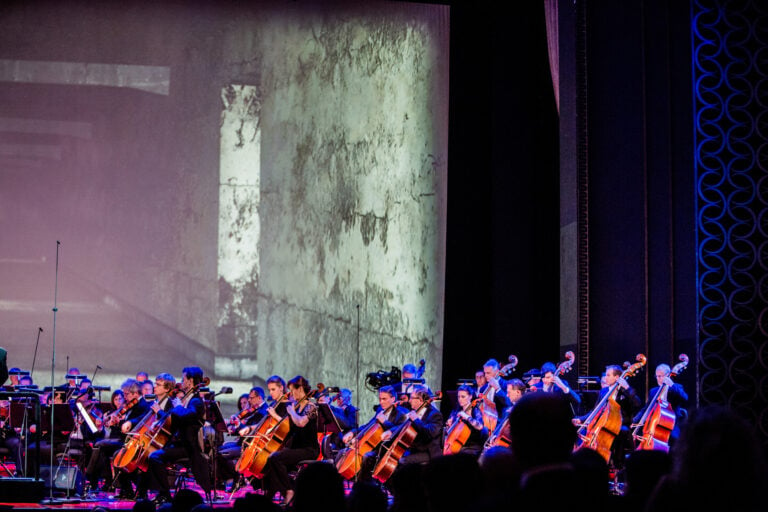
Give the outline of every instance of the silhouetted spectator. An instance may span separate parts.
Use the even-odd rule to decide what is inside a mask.
[[[632,453],[626,458],[625,471],[626,481],[624,493],[624,504],[621,508],[627,512],[642,511],[656,486],[663,476],[669,473],[671,469],[671,459],[669,453],[659,450],[640,450]]]
[[[297,512],[339,512],[345,509],[345,499],[343,483],[343,479],[339,474],[334,465],[327,462],[313,462],[300,470],[296,480],[293,502],[293,509]]]
[[[173,512],[191,512],[192,508],[200,504],[204,503],[203,497],[196,491],[189,489],[180,489],[175,495],[172,500],[172,508]]]
[[[387,494],[376,483],[369,481],[360,481],[355,483],[350,494],[347,499],[347,510],[350,512],[387,512],[388,502]]]
[[[721,406],[710,406],[693,412],[689,421],[683,428],[673,454],[673,472],[661,481],[647,504],[646,510],[659,511],[678,511],[695,505],[697,511],[714,511],[737,510],[742,511],[765,510],[763,494],[766,487],[766,465],[761,445],[752,427],[734,412]]]
[[[429,462],[424,469],[423,478],[426,500],[426,510],[435,512],[454,511],[459,512],[472,509],[479,497],[482,487],[480,470],[476,456],[469,454],[460,453],[452,455],[438,457]]]
[[[424,466],[417,464],[411,464],[397,467],[392,475],[387,482],[387,487],[393,495],[393,501],[390,512],[423,512],[426,499],[425,490],[422,482],[424,469]]]

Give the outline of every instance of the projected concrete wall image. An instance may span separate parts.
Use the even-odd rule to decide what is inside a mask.
[[[99,363],[104,381],[114,383],[138,371],[180,373],[182,365],[200,364],[217,384],[236,384],[238,393],[274,373],[362,390],[358,402],[372,403],[375,395],[363,389],[364,373],[426,359],[429,385],[439,384],[442,345],[447,145],[447,7],[391,4],[356,7],[279,4],[240,9],[197,9],[146,4],[128,12],[106,6],[50,6],[41,11],[34,2],[7,10],[0,19],[0,102],[4,117],[0,121],[0,278],[0,343],[9,348],[10,365],[30,368],[37,327],[44,327],[35,368],[36,380],[47,385],[51,356],[54,282],[59,288],[56,339],[57,374],[63,376],[67,358],[87,374]],[[56,239],[62,241],[57,280],[55,269]],[[30,29],[36,22],[50,25],[45,33]]]

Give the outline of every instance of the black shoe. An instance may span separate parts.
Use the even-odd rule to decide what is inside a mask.
[[[160,493],[154,498],[154,502],[158,507],[161,505],[172,502],[172,498],[170,494],[168,493]]]
[[[136,501],[144,500],[148,500],[148,498],[147,491],[137,491],[136,496]]]

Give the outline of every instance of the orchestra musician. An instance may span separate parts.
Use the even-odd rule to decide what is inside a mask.
[[[681,384],[674,382],[671,378],[671,367],[667,364],[660,364],[656,367],[655,374],[657,385],[649,391],[649,401],[635,416],[633,420],[635,423],[640,420],[648,407],[653,406],[653,399],[657,394],[661,386],[666,383],[668,387],[667,396],[667,400],[675,412],[675,424],[669,438],[669,445],[672,446],[680,436],[680,426],[687,416],[687,413],[683,407],[688,402],[688,395]]]
[[[299,375],[288,381],[289,402],[286,408],[287,416],[283,421],[290,421],[290,429],[284,443],[285,447],[271,454],[268,459],[264,471],[264,485],[267,497],[272,498],[278,491],[287,505],[291,502],[293,495],[293,484],[288,474],[300,461],[316,459],[320,450],[317,435],[317,405],[309,400],[310,386],[308,382],[304,377]]]
[[[164,447],[153,452],[148,458],[148,465],[152,478],[152,485],[157,487],[158,493],[155,500],[158,504],[171,502],[170,488],[167,465],[183,458],[189,459],[192,472],[197,483],[208,497],[211,491],[210,473],[208,461],[202,452],[204,448],[202,427],[205,421],[205,407],[197,389],[203,384],[203,372],[201,368],[193,366],[182,369],[182,379],[180,388],[184,395],[168,413],[171,419],[170,424],[173,436]]]
[[[232,416],[228,424],[230,432],[239,435],[237,440],[224,443],[218,450],[216,463],[217,477],[220,481],[225,482],[236,477],[236,463],[242,453],[243,436],[239,432],[248,433],[249,427],[257,425],[267,413],[267,404],[265,400],[265,392],[263,388],[257,386],[252,388],[249,393],[244,395],[246,399],[245,407],[241,410],[239,415]]]
[[[578,393],[571,389],[566,381],[562,380],[558,375],[555,375],[557,368],[554,363],[546,362],[541,368],[541,381],[532,387],[538,392],[552,393],[565,397],[569,403],[574,412],[581,402],[581,398]]]
[[[352,391],[343,387],[337,396],[332,399],[326,395],[318,399],[318,404],[327,404],[337,423],[340,428],[340,432],[335,432],[324,437],[321,448],[324,460],[334,460],[335,456],[343,446],[342,438],[344,434],[357,427],[358,418],[357,420],[358,409],[351,404],[352,396]],[[334,401],[337,405],[333,405]]]
[[[408,410],[398,405],[395,387],[387,385],[382,387],[378,390],[379,396],[379,406],[370,421],[363,425],[346,433],[342,439],[347,446],[351,446],[358,441],[356,437],[358,433],[363,433],[374,427],[374,423],[378,423],[383,431],[380,444],[371,451],[363,456],[360,471],[360,478],[366,480],[372,480],[372,473],[377,461],[380,446],[391,440],[399,425],[405,422]],[[336,463],[338,468],[339,459],[343,451],[337,457]]]
[[[417,433],[408,450],[400,460],[400,464],[419,463],[426,463],[442,454],[443,417],[439,410],[430,403],[431,394],[425,386],[417,386],[411,391],[409,401],[411,410],[406,414],[406,418]]]
[[[507,398],[505,393],[506,383],[499,375],[500,369],[499,363],[494,359],[490,359],[483,365],[483,370],[486,383],[479,391],[485,398],[486,406],[490,401],[493,405],[493,410],[497,415],[502,412],[507,406]]]
[[[495,430],[491,436],[491,444],[495,445],[500,440],[504,441],[504,444],[508,444],[511,437],[509,421],[509,415],[517,403],[526,392],[528,388],[522,380],[516,378],[507,381],[506,391],[509,402],[509,406],[505,409]]]
[[[90,483],[92,489],[97,489],[99,480],[105,478],[105,483],[101,490],[105,491],[111,486],[111,476],[109,470],[109,462],[111,458],[124,444],[126,435],[132,423],[138,420],[148,412],[150,406],[141,396],[139,383],[134,379],[127,379],[121,386],[124,402],[136,401],[135,405],[129,408],[124,417],[114,416],[120,409],[119,407],[114,414],[105,416],[104,420],[109,431],[109,435],[95,442],[86,469],[86,477]],[[129,496],[121,490],[121,498],[129,498]]]
[[[155,379],[153,387],[155,399],[146,415],[140,418],[126,420],[121,426],[121,433],[134,434],[143,422],[150,419],[150,415],[154,413],[156,419],[159,415],[169,413],[174,406],[172,394],[176,388],[176,381],[174,376],[168,373],[160,373]],[[136,484],[136,500],[146,499],[148,490],[150,486],[150,475],[139,471],[131,473],[124,471],[120,471],[118,479],[120,490],[120,496],[125,499],[130,499],[133,494],[133,484]],[[142,400],[146,400],[146,394],[142,394]]]
[[[608,365],[600,382],[604,381],[606,386],[602,386],[597,400],[598,404],[615,384],[619,386],[615,401],[619,404],[622,420],[622,425],[611,446],[611,457],[614,467],[623,467],[624,456],[631,450],[632,444],[630,429],[631,422],[633,417],[641,405],[640,399],[634,388],[630,386],[627,380],[621,377],[623,371],[620,365]],[[589,414],[573,418],[573,424],[579,427]]]
[[[461,453],[468,453],[474,455],[479,455],[488,436],[488,428],[484,425],[482,414],[479,407],[473,404],[475,397],[474,389],[468,385],[460,385],[457,392],[458,407],[451,413],[446,424],[446,428],[449,429],[458,421],[462,421],[470,428],[469,432],[469,436],[459,451]]]

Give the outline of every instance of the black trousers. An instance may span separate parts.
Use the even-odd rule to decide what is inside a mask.
[[[283,449],[272,454],[265,465],[264,484],[267,496],[271,498],[276,492],[280,492],[283,497],[287,491],[293,489],[293,485],[289,477],[289,471],[295,468],[300,461],[317,459],[320,450],[316,447],[311,448],[289,448]]]
[[[170,485],[168,479],[168,465],[182,459],[188,459],[190,463],[190,467],[197,483],[202,488],[204,492],[209,493],[212,489],[210,478],[210,472],[208,460],[201,451],[185,449],[185,447],[171,444],[160,450],[153,452],[148,459],[149,472],[152,478],[152,484],[157,486],[157,490],[164,495],[170,493]]]

